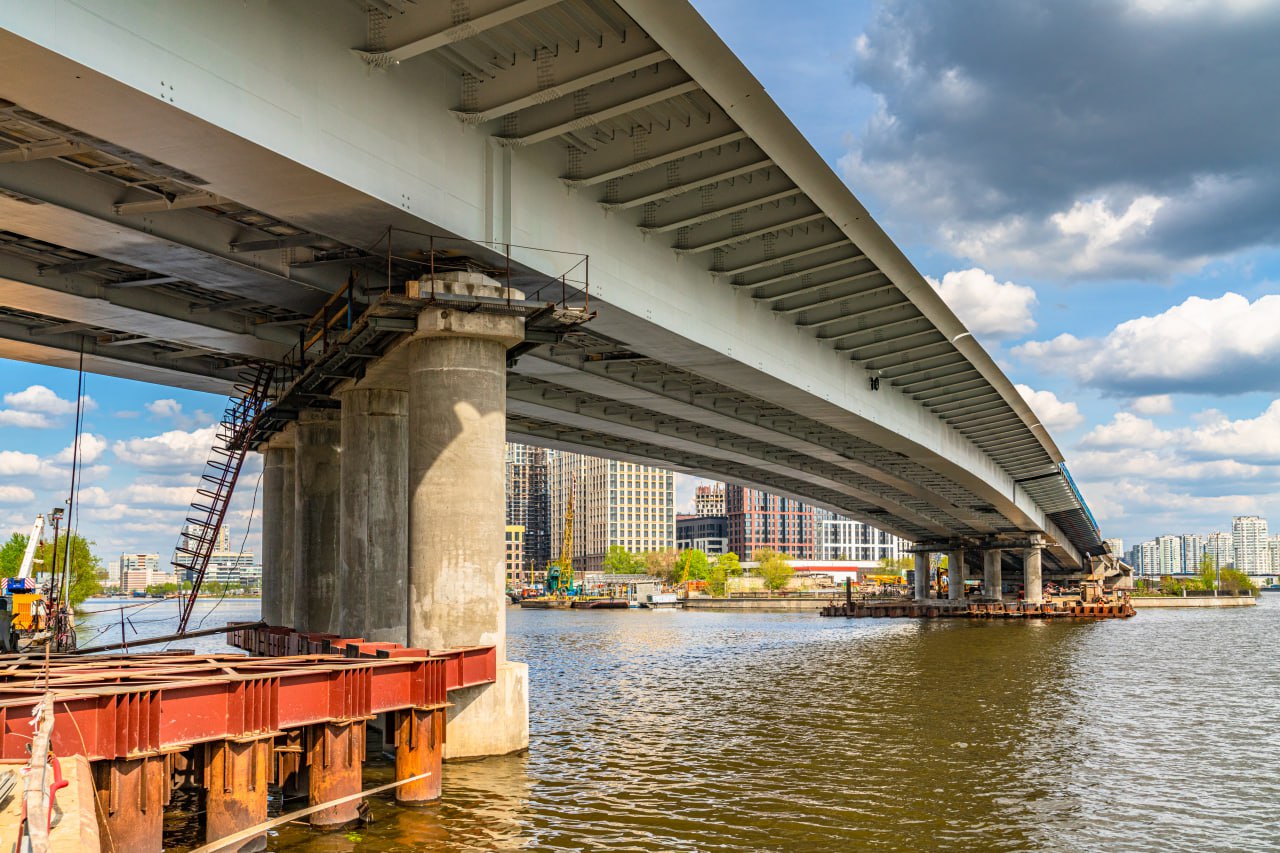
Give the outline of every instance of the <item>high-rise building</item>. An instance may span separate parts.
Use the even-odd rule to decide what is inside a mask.
[[[1226,568],[1234,565],[1235,559],[1232,534],[1225,532],[1214,532],[1206,535],[1205,553],[1211,557],[1216,568]]]
[[[548,450],[516,443],[507,443],[505,459],[506,467],[506,525],[523,527],[522,557],[525,571],[541,573],[552,558],[550,499],[548,485]]]
[[[810,560],[816,557],[816,523],[814,507],[797,500],[783,497],[752,488],[731,484],[726,486],[726,510],[729,526],[729,550],[749,561],[757,550],[772,549],[796,559]]]
[[[1161,572],[1159,540],[1149,540],[1134,546],[1130,551],[1128,561],[1137,575],[1152,578],[1159,577]]]
[[[676,524],[677,536],[676,546],[678,550],[700,549],[709,556],[721,555],[728,551],[728,521],[726,516],[677,515]]]
[[[695,516],[706,517],[725,516],[725,488],[723,483],[712,483],[698,486],[695,491],[694,502]]]
[[[551,520],[551,553],[559,556],[570,490],[574,493],[573,557],[575,571],[599,571],[609,547],[618,545],[633,553],[666,550],[676,547],[674,473],[660,468],[554,450],[548,457],[548,477]]]
[[[524,529],[521,525],[505,525],[505,556],[507,585],[512,588],[531,583],[532,579],[532,573],[524,557],[523,547]]]
[[[1269,573],[1275,575],[1280,575],[1280,535],[1271,535],[1268,539]]]
[[[1195,573],[1199,571],[1202,559],[1207,549],[1207,537],[1200,534],[1184,534],[1179,537],[1182,554],[1182,563],[1185,573]]]
[[[815,559],[824,560],[845,560],[878,561],[883,558],[898,559],[903,553],[908,544],[900,538],[860,521],[846,518],[829,511],[818,509],[815,514],[817,540]]]
[[[1123,559],[1125,556],[1124,543],[1122,539],[1116,538],[1110,538],[1102,540],[1109,548],[1110,553]]]
[[[1234,554],[1235,568],[1249,575],[1264,574],[1269,570],[1270,564],[1267,520],[1256,516],[1241,516],[1233,518],[1232,529],[1232,543]]]
[[[1178,537],[1170,535],[1162,535],[1157,538],[1157,574],[1162,576],[1172,574],[1182,574],[1184,570],[1181,541]]]

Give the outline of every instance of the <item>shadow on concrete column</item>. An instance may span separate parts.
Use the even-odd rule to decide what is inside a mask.
[[[497,649],[497,680],[495,684],[451,692],[445,744],[446,759],[506,754],[528,746],[527,666],[505,661],[505,496],[504,463],[507,349],[523,337],[523,321],[520,317],[431,307],[419,315],[417,338],[408,344],[409,384],[409,645],[434,648],[493,644]],[[502,297],[507,291],[480,274],[447,274],[435,283],[436,291]]]
[[[965,563],[965,552],[961,549],[949,551],[948,562],[948,599],[953,600],[961,600],[964,596],[964,584],[967,574]]]
[[[341,391],[341,490],[339,627],[336,632],[345,637],[362,637],[370,641],[407,644],[407,561],[408,557],[407,440],[408,393],[401,388],[355,387]]]
[[[265,446],[262,488],[262,554],[261,607],[262,619],[272,626],[285,624],[284,594],[286,585],[292,583],[292,564],[285,562],[286,552],[292,556],[292,541],[286,544],[284,519],[286,502],[291,515],[294,492],[291,437],[276,435]],[[292,524],[287,535],[292,536]]]
[[[989,550],[984,552],[984,567],[983,590],[984,598],[995,601],[1002,601],[1002,550]]]
[[[297,425],[295,456],[295,627],[302,631],[335,632],[338,625],[337,596],[339,592],[338,561],[339,538],[340,426],[336,410],[315,409],[302,412]]]

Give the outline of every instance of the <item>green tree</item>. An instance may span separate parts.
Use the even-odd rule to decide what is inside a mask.
[[[28,535],[14,532],[0,549],[0,577],[16,577],[29,539]]]
[[[784,588],[795,572],[785,554],[769,549],[763,549],[755,552],[754,557],[759,564],[755,573],[762,578],[767,589],[771,592]]]
[[[145,591],[149,594],[154,595],[158,594],[165,595],[178,592],[180,586],[176,583],[162,583],[160,584],[154,584],[147,586]]]
[[[70,601],[73,606],[77,606],[86,599],[98,593],[101,589],[96,575],[102,570],[101,560],[93,554],[90,547],[93,543],[78,534],[72,534],[70,555],[72,572],[70,588]],[[37,559],[43,560],[42,571],[52,571],[55,567],[55,545],[47,542],[37,549]],[[66,551],[67,533],[59,536],[56,545],[56,567],[60,574],[67,556]]]
[[[613,574],[628,574],[643,571],[645,563],[641,557],[626,550],[623,546],[615,545],[609,547],[602,564],[603,572]]]
[[[1258,591],[1257,587],[1244,572],[1234,569],[1221,569],[1219,590],[1234,595],[1253,595]]]
[[[713,596],[722,597],[728,594],[727,582],[730,577],[740,577],[743,572],[738,556],[732,552],[728,552],[719,556],[711,563],[707,578],[709,590]]]
[[[679,553],[677,558],[676,567],[678,574],[683,580],[697,581],[707,581],[709,576],[710,565],[706,553],[699,549],[689,549]]]
[[[913,560],[909,557],[904,557],[894,558],[887,556],[879,558],[879,574],[890,575],[895,575],[901,577],[905,576],[905,571],[913,567]]]
[[[676,566],[677,552],[673,549],[663,549],[665,550],[645,552],[641,557],[648,573],[661,579],[667,584],[674,584],[680,582]]]

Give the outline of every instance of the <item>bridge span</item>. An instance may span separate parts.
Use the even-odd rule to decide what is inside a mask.
[[[1077,575],[1104,549],[1099,531],[1048,432],[991,358],[721,40],[684,0],[279,0],[239,3],[54,0],[4,6],[0,29],[0,356],[88,369],[167,385],[226,393],[247,365],[276,365],[275,403],[263,420],[266,618],[296,627],[429,647],[496,645],[499,677],[451,710],[449,751],[456,755],[508,752],[527,740],[524,672],[502,654],[502,438],[658,464],[787,494],[877,525],[991,579],[1005,566],[1025,571],[1028,597],[1038,597],[1040,574]]]

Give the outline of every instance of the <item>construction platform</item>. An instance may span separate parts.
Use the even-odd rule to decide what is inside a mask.
[[[281,789],[285,797],[305,797],[313,810],[306,817],[315,828],[338,828],[360,819],[366,724],[382,733],[382,745],[396,754],[396,798],[405,803],[439,798],[448,692],[495,681],[497,657],[493,646],[431,651],[261,626],[232,629],[229,641],[256,656],[177,653],[94,656],[20,654],[0,656],[0,761],[28,761],[33,714],[51,694],[54,715],[49,751],[63,762],[88,762],[95,795],[87,802],[67,791],[57,805],[76,812],[76,820],[96,820],[101,849],[145,853],[163,850],[163,815],[173,789],[202,790],[206,841],[242,836],[226,850],[264,849],[267,814],[269,787]]]
[[[1092,603],[1088,604],[1051,601],[1039,603],[980,601],[920,600],[847,601],[822,607],[821,616],[858,618],[869,617],[894,618],[1033,618],[1039,619],[1068,617],[1103,618],[1127,618],[1136,614],[1130,602]]]

